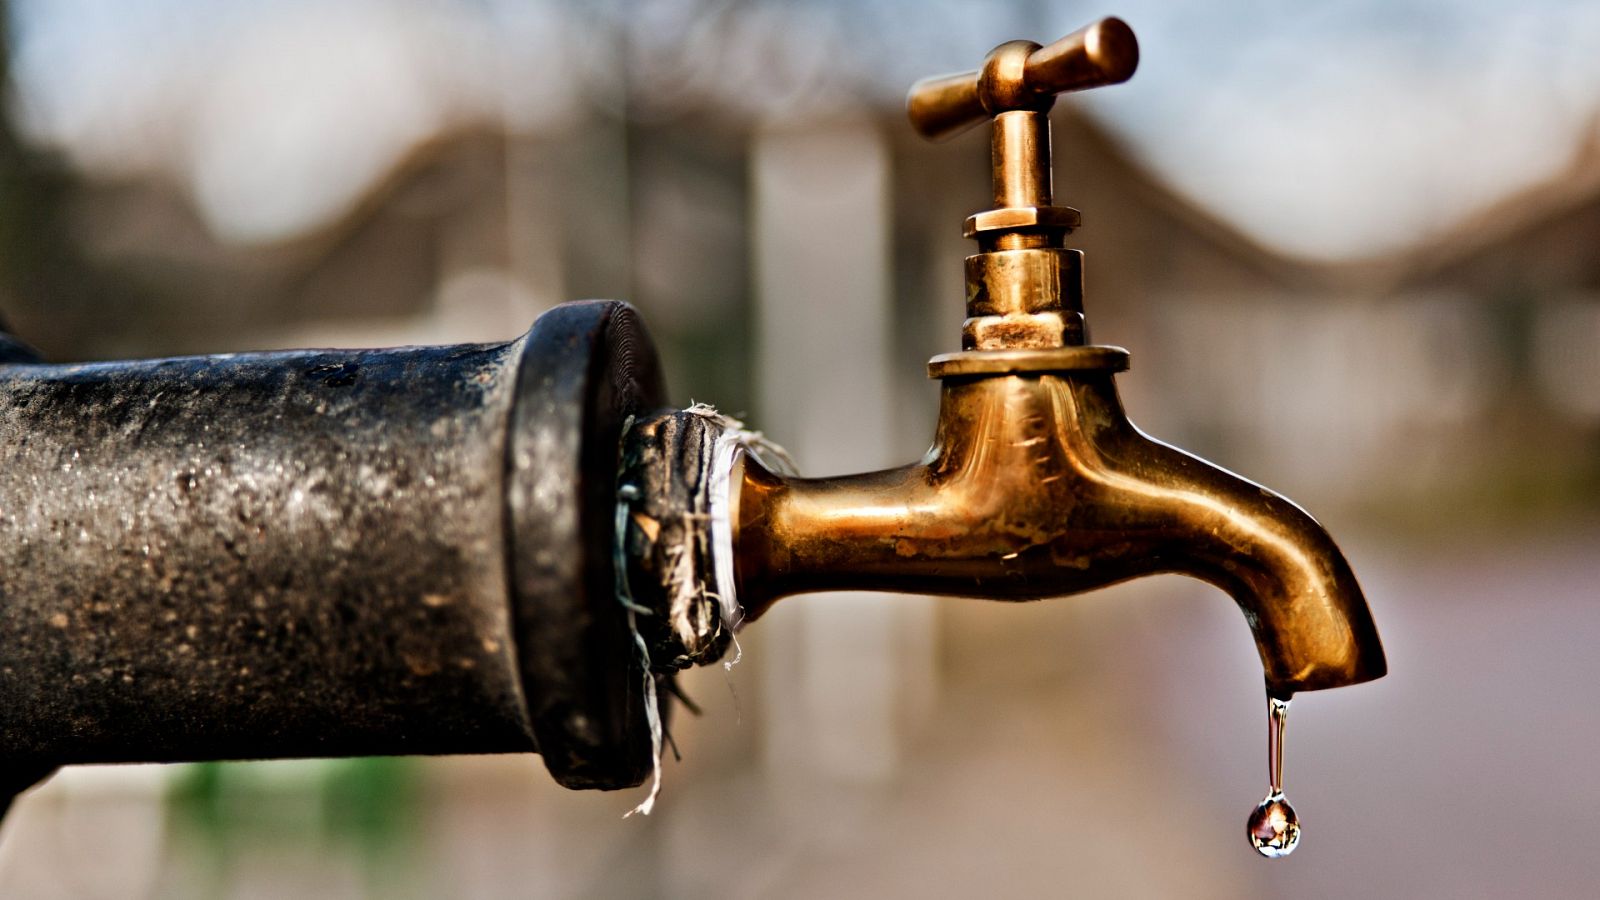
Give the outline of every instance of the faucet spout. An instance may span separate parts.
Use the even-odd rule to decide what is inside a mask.
[[[1277,696],[1368,681],[1385,674],[1385,657],[1362,592],[1345,558],[1321,525],[1287,499],[1141,433],[1125,416],[1108,370],[946,378],[935,445],[917,464],[875,473],[818,479],[781,476],[747,457],[736,480],[736,578],[747,618],[755,618],[780,597],[821,590],[890,590],[1020,601],[1062,596],[1156,573],[1183,573],[1214,584],[1235,598],[1255,636],[1269,690]]]

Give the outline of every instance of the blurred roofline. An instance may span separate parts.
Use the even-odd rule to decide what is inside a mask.
[[[1440,275],[1467,262],[1470,258],[1600,202],[1600,111],[1596,112],[1574,148],[1567,165],[1550,177],[1525,188],[1510,193],[1407,248],[1384,257],[1392,267],[1388,287],[1393,292]]]

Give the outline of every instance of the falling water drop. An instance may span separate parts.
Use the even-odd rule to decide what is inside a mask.
[[[1260,855],[1271,859],[1290,855],[1297,845],[1301,831],[1298,816],[1283,794],[1283,746],[1289,700],[1268,695],[1269,727],[1268,735],[1269,775],[1269,790],[1266,797],[1253,811],[1247,823],[1247,831],[1251,844]]]
[[[1249,837],[1252,845],[1259,854],[1268,858],[1279,858],[1289,855],[1297,846],[1301,831],[1296,812],[1280,793],[1271,793],[1253,810],[1248,823]]]

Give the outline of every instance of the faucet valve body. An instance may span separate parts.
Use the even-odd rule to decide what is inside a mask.
[[[966,259],[967,317],[962,330],[962,345],[965,350],[1046,349],[1085,344],[1087,337],[1082,308],[1082,252],[1064,248],[1064,238],[1082,223],[1078,210],[1053,205],[1050,160],[1050,127],[1047,113],[1034,109],[1010,109],[999,113],[994,120],[991,155],[995,208],[968,217],[963,234],[978,241],[981,252]],[[1039,45],[1014,41],[997,49],[984,70],[985,76],[995,68],[994,63]]]

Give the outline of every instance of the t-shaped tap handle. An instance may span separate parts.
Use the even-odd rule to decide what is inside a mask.
[[[988,118],[1010,110],[1048,110],[1058,94],[1125,82],[1133,75],[1139,60],[1138,44],[1132,29],[1119,18],[1107,17],[1046,46],[1026,41],[1007,42],[991,51],[980,70],[923,79],[913,86],[908,97],[908,115],[917,133],[934,140],[952,136]]]
[[[925,79],[912,86],[907,102],[910,122],[922,136],[938,140],[986,119],[993,120],[991,158],[994,207],[968,217],[963,232],[978,241],[981,253],[967,259],[968,317],[963,327],[963,347],[969,351],[1048,349],[1083,345],[1081,252],[1064,249],[1064,237],[1080,225],[1078,210],[1054,205],[1048,112],[1059,93],[1128,81],[1137,67],[1139,51],[1133,31],[1119,18],[1105,18],[1045,47],[1030,41],[1011,41],[992,49],[978,71]],[[1045,360],[1029,357],[1041,365],[1059,365],[1058,353]],[[939,363],[935,369],[948,373],[949,367]]]

